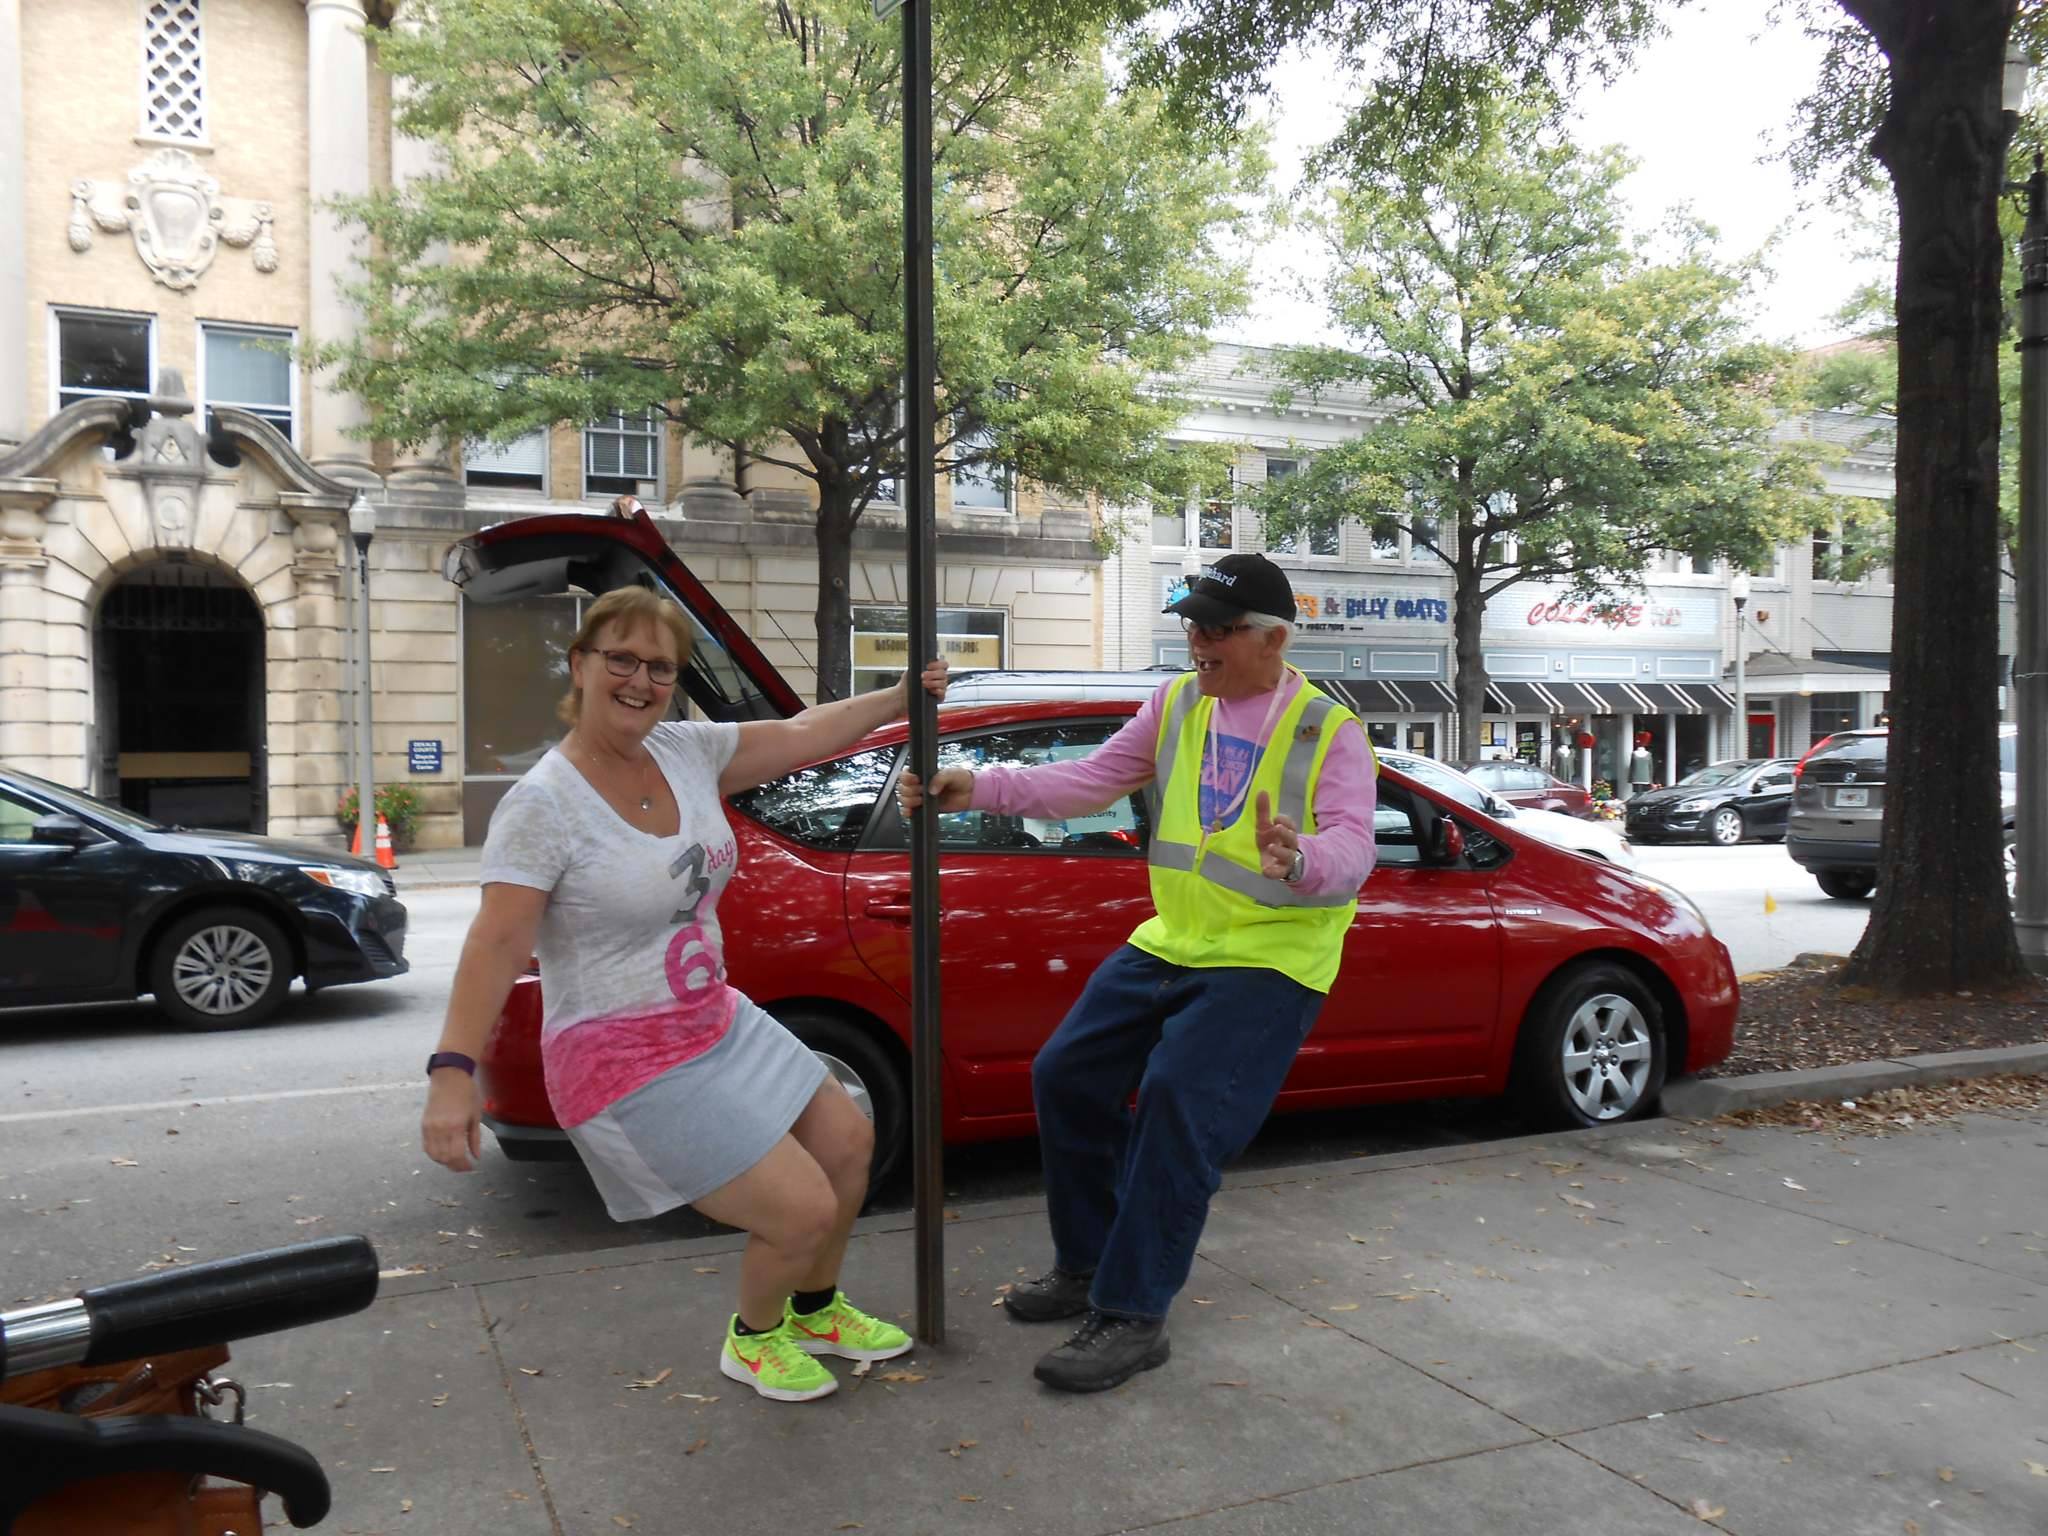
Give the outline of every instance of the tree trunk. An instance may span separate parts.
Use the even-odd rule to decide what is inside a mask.
[[[1891,104],[1872,148],[1892,176],[1901,221],[1897,289],[1899,388],[1890,744],[1879,887],[1869,923],[1844,979],[1895,996],[1991,988],[2023,975],[2003,882],[1997,741],[1999,344],[2003,255],[1996,216],[2008,131],[2000,110],[2001,60],[2016,0],[1844,0],[1845,9],[1865,19],[1890,60]]]
[[[814,616],[817,645],[817,702],[847,698],[851,692],[851,647],[852,629],[850,584],[854,495],[852,486],[846,482],[819,481],[820,502],[815,531],[818,555],[816,608]]]
[[[1453,616],[1456,671],[1454,686],[1458,715],[1458,739],[1455,756],[1468,762],[1481,758],[1480,730],[1488,679],[1485,668],[1482,633],[1485,605],[1479,573],[1456,570]]]

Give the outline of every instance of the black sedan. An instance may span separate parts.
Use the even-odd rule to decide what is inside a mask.
[[[1669,787],[1631,796],[1626,803],[1626,833],[1632,842],[1705,841],[1717,846],[1732,846],[1750,837],[1775,842],[1785,838],[1796,760],[1794,759],[1729,760],[1704,767]]]
[[[268,837],[168,827],[26,773],[0,768],[0,1007],[127,1000],[149,993],[174,1021],[201,1030],[260,1023],[282,1005],[294,977],[303,977],[307,990],[403,974],[406,913],[389,875],[373,863],[329,848]]]

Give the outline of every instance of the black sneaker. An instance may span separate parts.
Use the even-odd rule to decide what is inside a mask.
[[[1015,1283],[1002,1299],[1010,1315],[1027,1322],[1044,1322],[1060,1320],[1080,1315],[1088,1310],[1092,1272],[1077,1274],[1064,1271],[1056,1265],[1037,1279]]]
[[[1061,1346],[1047,1354],[1037,1364],[1033,1373],[1040,1382],[1059,1390],[1078,1393],[1104,1391],[1118,1386],[1137,1373],[1163,1365],[1171,1354],[1163,1320],[1147,1320],[1108,1315],[1090,1310],[1081,1328]]]

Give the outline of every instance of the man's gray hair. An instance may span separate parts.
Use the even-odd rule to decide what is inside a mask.
[[[1276,616],[1257,612],[1245,611],[1244,622],[1255,631],[1278,629],[1285,631],[1286,641],[1282,648],[1291,643],[1295,632],[1294,624]]]

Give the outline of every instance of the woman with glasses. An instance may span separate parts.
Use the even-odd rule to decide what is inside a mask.
[[[481,1100],[474,1064],[530,955],[539,955],[543,985],[542,1053],[549,1100],[616,1220],[645,1219],[684,1204],[750,1234],[720,1362],[723,1374],[776,1401],[810,1401],[837,1389],[816,1356],[885,1360],[912,1347],[903,1330],[856,1309],[836,1287],[851,1225],[866,1196],[873,1127],[815,1055],[726,981],[716,904],[737,863],[721,799],[843,750],[908,707],[910,685],[813,707],[788,720],[711,723],[666,718],[693,636],[682,610],[648,590],[628,586],[592,602],[567,652],[572,687],[559,709],[570,731],[507,795],[493,815],[482,859],[482,904],[464,945],[438,1047],[431,1057],[422,1138],[427,1155],[459,1173],[473,1169],[481,1149]],[[943,698],[945,662],[926,667],[921,685]]]

